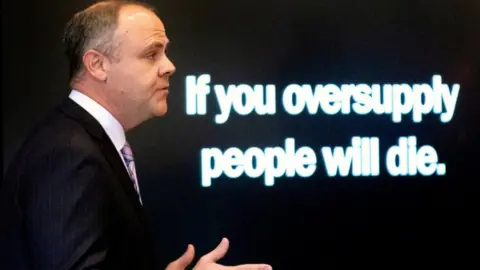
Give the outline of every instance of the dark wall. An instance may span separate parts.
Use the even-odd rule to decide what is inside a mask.
[[[253,262],[269,262],[277,269],[343,269],[366,266],[388,269],[404,266],[442,266],[449,263],[456,266],[472,261],[478,232],[474,219],[478,210],[474,203],[478,197],[479,99],[480,2],[451,0],[429,1],[392,0],[388,1],[305,0],[289,1],[172,1],[151,1],[157,7],[172,42],[168,52],[178,70],[172,79],[168,114],[163,118],[151,120],[127,135],[134,149],[142,196],[161,251],[159,257],[166,263],[180,255],[188,243],[195,244],[198,255],[208,252],[226,235],[231,241],[231,248],[223,262],[230,264]],[[232,116],[226,124],[218,125],[213,122],[214,114],[219,112],[214,96],[208,96],[208,112],[206,116],[187,116],[185,106],[185,76],[211,73],[213,84],[276,84],[279,89],[291,83],[430,83],[433,74],[440,74],[447,85],[458,83],[461,87],[454,117],[449,123],[441,123],[437,115],[426,116],[422,123],[414,124],[409,120],[396,125],[386,116],[346,116],[306,115],[292,116],[280,111],[274,116]],[[385,148],[396,143],[398,136],[416,135],[419,143],[432,145],[447,168],[446,176],[390,177],[383,167],[379,177],[327,177],[322,168],[311,178],[278,179],[273,187],[266,187],[261,179],[217,179],[209,189],[200,186],[200,149],[206,147],[263,147],[281,145],[286,137],[293,136],[298,144],[308,145],[317,151],[322,146],[347,146],[353,135],[380,137],[382,152],[382,167]],[[62,53],[61,35],[64,25],[71,15],[91,2],[87,1],[4,1],[2,11],[2,50],[3,166],[7,165],[29,128],[69,93],[67,63]]]

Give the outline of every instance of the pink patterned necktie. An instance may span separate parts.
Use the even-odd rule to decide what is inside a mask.
[[[126,141],[124,146],[121,150],[122,155],[124,159],[128,169],[128,172],[133,183],[135,189],[141,202],[141,200],[138,182],[135,167],[132,149],[128,143]]]

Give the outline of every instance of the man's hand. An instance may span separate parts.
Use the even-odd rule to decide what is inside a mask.
[[[225,266],[215,263],[219,260],[225,256],[229,246],[229,242],[227,238],[223,238],[220,244],[213,250],[209,253],[200,258],[200,259],[196,265],[193,270],[253,270],[269,270],[273,269],[268,265],[264,264],[248,264],[233,266]]]
[[[221,242],[215,249],[201,257],[198,262],[192,270],[272,270],[271,266],[264,264],[246,264],[234,266],[225,266],[215,263],[219,260],[224,257],[229,247],[229,242],[227,238],[223,238]],[[183,270],[192,262],[194,255],[194,249],[192,245],[189,245],[186,252],[183,255],[173,262],[169,264],[166,270]]]
[[[166,270],[183,270],[193,261],[194,255],[194,249],[193,245],[189,244],[185,253],[176,260],[172,262],[167,266]]]

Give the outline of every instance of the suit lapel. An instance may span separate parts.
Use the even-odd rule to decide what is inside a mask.
[[[132,204],[142,223],[145,222],[142,206],[139,200],[138,195],[133,186],[132,181],[124,165],[122,160],[113,143],[97,120],[86,111],[73,101],[71,99],[67,98],[60,107],[60,110],[79,122],[86,130],[91,135],[96,139],[102,152],[112,167],[113,170],[116,174],[121,185],[127,196],[132,202]]]

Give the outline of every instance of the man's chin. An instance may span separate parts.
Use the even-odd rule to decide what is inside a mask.
[[[156,117],[161,117],[165,115],[168,111],[168,106],[165,104],[163,104],[159,106],[154,110],[153,115]]]

